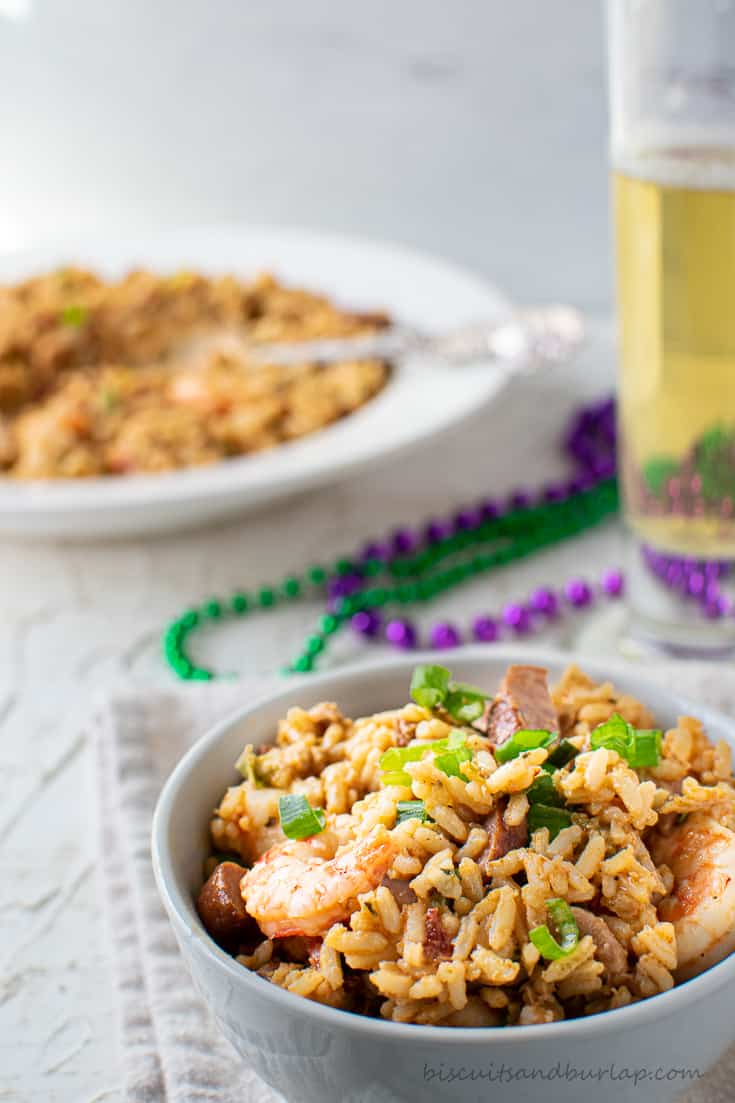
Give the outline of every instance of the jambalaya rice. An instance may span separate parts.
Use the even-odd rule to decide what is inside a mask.
[[[359,314],[341,310],[321,295],[283,285],[267,274],[244,283],[231,276],[208,277],[187,270],[165,276],[139,270],[113,282],[81,269],[65,268],[0,288],[0,472],[19,479],[75,478],[163,471],[211,464],[227,458],[268,449],[317,430],[359,408],[380,391],[388,379],[388,366],[375,360],[287,366],[249,364],[242,340],[262,343],[367,334],[389,324],[384,313]]]
[[[350,721],[333,703],[288,710],[272,747],[247,747],[237,765],[246,780],[226,791],[210,825],[214,853],[197,906],[209,932],[245,966],[272,983],[321,1003],[399,1022],[473,1027],[544,1023],[616,1008],[662,992],[735,949],[735,794],[729,745],[710,742],[700,722],[688,716],[659,736],[646,706],[607,683],[598,685],[572,666],[549,696],[543,670],[511,666],[495,698],[489,697],[480,717],[466,710],[460,723],[447,695],[430,709],[424,702]],[[301,835],[284,836],[288,804],[302,811]],[[614,731],[627,732],[632,744],[621,744]]]

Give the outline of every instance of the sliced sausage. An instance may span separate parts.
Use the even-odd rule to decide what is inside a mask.
[[[207,931],[218,945],[230,952],[257,930],[257,925],[247,911],[240,892],[240,882],[246,871],[243,867],[234,862],[227,861],[219,864],[205,883],[201,890],[196,904],[198,913]]]
[[[446,931],[442,922],[438,907],[429,907],[426,912],[425,921],[425,935],[423,945],[428,958],[433,961],[444,960],[451,958],[452,950],[452,940]]]
[[[572,905],[571,911],[577,924],[581,936],[590,935],[595,943],[597,959],[604,965],[609,978],[613,983],[628,971],[627,953],[602,917],[594,914],[588,910]]]
[[[528,845],[528,826],[525,816],[520,824],[510,827],[505,823],[504,816],[507,805],[507,798],[499,798],[494,808],[487,817],[483,824],[488,836],[488,844],[477,860],[483,875],[487,876],[487,863],[491,862],[503,857],[510,851]]]
[[[511,665],[508,669],[495,697],[487,706],[481,727],[495,745],[502,744],[516,732],[523,729],[539,729],[555,732],[559,731],[558,718],[548,689],[547,672],[544,668],[526,665]]]
[[[414,903],[418,900],[415,892],[411,889],[409,879],[404,879],[390,878],[386,876],[381,883],[390,890],[399,906],[409,905]]]

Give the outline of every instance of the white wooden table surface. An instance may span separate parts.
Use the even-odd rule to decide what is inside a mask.
[[[82,546],[0,542],[0,837],[3,857],[0,895],[0,1098],[25,1103],[101,1103],[121,1100],[112,985],[95,865],[94,794],[91,752],[80,731],[89,704],[104,687],[123,679],[148,687],[173,684],[160,656],[161,626],[190,602],[276,578],[311,562],[327,561],[401,522],[410,523],[488,494],[540,482],[566,470],[557,447],[565,414],[585,395],[605,394],[611,387],[613,358],[608,328],[603,327],[575,367],[512,386],[495,403],[449,437],[438,440],[391,470],[384,469],[214,529],[164,538]],[[621,562],[622,532],[613,522],[596,533],[470,585],[427,611],[434,618],[445,613],[466,624],[472,612],[498,609],[505,596],[524,595],[533,584],[562,579],[575,571],[593,577],[604,565]],[[303,606],[226,628],[202,644],[201,656],[228,668],[273,670],[294,654],[317,609]],[[334,660],[357,654],[358,644],[346,640]],[[561,643],[569,643],[581,622],[560,627]]]

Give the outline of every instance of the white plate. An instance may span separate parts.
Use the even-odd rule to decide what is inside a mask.
[[[313,434],[267,452],[226,461],[210,467],[153,475],[24,483],[0,478],[0,532],[65,537],[106,536],[173,530],[218,519],[308,487],[329,483],[427,440],[485,404],[502,387],[503,374],[479,364],[451,370],[431,361],[418,359],[403,366],[374,400],[346,419]],[[361,309],[385,308],[397,320],[432,332],[501,313],[508,303],[493,286],[445,262],[396,246],[356,238],[299,230],[239,226],[187,230],[158,236],[62,247],[0,257],[0,282],[8,282],[70,262],[91,267],[108,276],[120,275],[135,265],[162,271],[190,268],[212,273],[229,271],[246,278],[267,268],[280,279],[324,292],[346,307]]]

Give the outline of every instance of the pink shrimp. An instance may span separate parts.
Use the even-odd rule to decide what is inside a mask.
[[[335,839],[327,832],[305,840],[292,840],[272,846],[242,879],[241,891],[247,910],[268,938],[277,938],[296,935],[319,937],[333,924],[347,919],[355,908],[357,896],[376,888],[382,880],[397,853],[397,846],[384,826],[377,826],[365,838],[349,845],[336,857]]]

